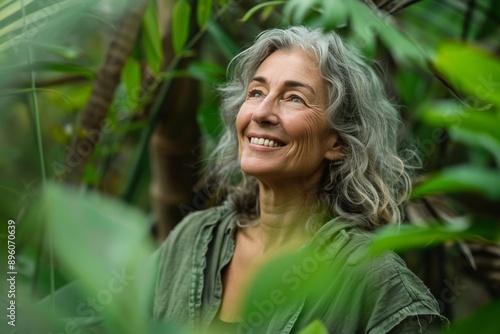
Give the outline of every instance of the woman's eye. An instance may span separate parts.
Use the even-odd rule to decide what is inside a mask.
[[[293,96],[289,98],[289,101],[295,103],[302,103],[304,102],[303,99],[297,96]]]
[[[253,98],[259,98],[263,96],[263,95],[260,91],[254,90],[253,90],[248,93],[248,97]]]

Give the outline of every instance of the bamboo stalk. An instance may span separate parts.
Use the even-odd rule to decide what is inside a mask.
[[[38,155],[42,185],[42,190],[46,189],[47,177],[46,179],[45,161],[43,149],[43,144],[41,132],[40,114],[38,104],[36,89],[36,80],[34,71],[30,69],[30,80],[31,92],[29,93],[30,99],[30,104],[33,109],[34,120],[35,124],[35,131]],[[50,292],[51,308],[53,312],[55,308],[54,295],[55,288],[54,261],[53,243],[50,235],[49,235],[46,242],[48,243],[49,253],[50,287]],[[27,29],[26,14],[24,0],[21,0],[21,5],[23,24],[23,32],[26,33]],[[28,42],[27,47],[27,52],[28,64],[30,68],[33,63],[33,57],[31,48]],[[39,272],[41,265],[41,257],[40,255],[37,259],[35,272]],[[40,238],[39,253],[41,256],[44,243],[46,238]],[[36,284],[35,279],[33,284]],[[42,233],[43,236],[46,233]]]

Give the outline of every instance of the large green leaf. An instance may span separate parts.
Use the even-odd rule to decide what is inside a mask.
[[[425,46],[418,45],[401,32],[390,18],[379,15],[365,4],[356,0],[346,0],[342,1],[338,0],[325,1],[311,0],[306,1],[296,0],[290,0],[285,7],[285,14],[294,22],[303,22],[311,12],[319,12],[320,14],[317,24],[327,30],[335,29],[349,23],[355,36],[354,41],[357,47],[365,51],[371,52],[374,48],[377,36],[379,37],[395,59],[400,64],[405,64],[413,62],[421,66],[425,64],[425,60],[429,51]]]
[[[452,167],[442,170],[430,176],[423,182],[413,188],[412,197],[416,198],[434,194],[449,193],[473,193],[481,195],[493,201],[500,200],[500,172],[470,165],[459,165],[461,166]]]
[[[388,226],[378,229],[370,247],[370,254],[375,255],[382,253],[389,250],[399,252],[433,246],[449,241],[460,241],[465,239],[472,240],[493,240],[497,241],[500,237],[500,225],[489,222],[476,222],[472,224],[466,219],[458,218],[445,225],[434,222],[429,222],[427,226],[420,226],[408,224],[400,226]]]
[[[149,286],[146,282],[152,273],[144,265],[151,251],[148,235],[148,219],[137,210],[111,199],[92,193],[82,193],[53,184],[49,184],[44,191],[43,203],[48,229],[56,257],[72,277],[79,279],[85,289],[84,294],[94,299],[104,316],[112,320],[109,325],[120,332],[129,333],[140,333],[145,331],[145,314],[148,302],[146,298]],[[119,319],[127,319],[126,325]]]
[[[152,71],[156,74],[160,73],[163,61],[162,42],[159,30],[157,11],[154,0],[150,0],[146,9],[143,21],[142,39],[144,50],[144,54],[147,62]]]
[[[423,121],[432,126],[447,128],[456,128],[489,137],[493,141],[500,145],[500,131],[498,130],[500,125],[500,117],[493,113],[482,110],[476,110],[460,105],[453,101],[443,101],[439,102],[435,102],[430,105],[424,106],[420,112],[420,116]]]
[[[497,58],[483,50],[469,44],[447,41],[441,43],[438,48],[435,60],[434,65],[444,76],[447,80],[457,88],[464,91],[470,95],[466,98],[470,102],[474,100],[480,100],[489,102],[500,106],[500,62]]]
[[[376,236],[372,243],[370,250],[371,254],[377,254],[382,253],[388,250],[399,251],[428,247],[448,241],[460,239],[466,236],[466,232],[467,228],[461,225],[455,226],[444,226],[437,224],[432,224],[426,227],[411,225],[404,225],[399,227],[393,226],[381,228],[377,231]]]
[[[199,0],[197,6],[197,21],[199,28],[203,30],[206,28],[206,24],[210,18],[212,10],[212,4],[213,0]]]
[[[188,39],[189,34],[189,30],[191,11],[191,7],[187,0],[178,0],[173,8],[172,17],[172,40],[174,52],[179,55],[183,52],[183,49]]]
[[[338,0],[334,0],[328,1],[323,2],[323,7],[321,12],[325,18],[324,26],[326,30],[330,30],[342,25],[346,23],[348,18],[349,10],[348,4],[344,1]]]

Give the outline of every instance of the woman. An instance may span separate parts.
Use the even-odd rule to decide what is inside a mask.
[[[320,319],[331,333],[375,333],[426,332],[447,321],[439,315],[436,302],[423,285],[405,266],[397,255],[390,253],[368,260],[363,259],[372,234],[368,232],[381,225],[400,222],[400,205],[410,191],[410,180],[405,163],[397,154],[397,135],[401,124],[396,111],[384,95],[381,82],[358,54],[344,45],[339,36],[303,27],[294,27],[284,30],[276,29],[263,32],[251,47],[234,58],[229,83],[222,88],[222,113],[226,130],[213,156],[212,174],[227,195],[227,201],[221,206],[189,215],[173,231],[156,255],[159,271],[156,285],[153,318],[184,324],[203,332],[210,328],[215,333],[297,333],[315,319]],[[280,282],[264,294],[264,299],[245,294],[260,269],[276,258],[283,260],[272,262],[277,274],[266,278]],[[319,285],[322,292],[309,294],[305,287]],[[299,255],[291,261],[281,258],[285,254]],[[251,312],[244,312],[244,303],[253,307]]]

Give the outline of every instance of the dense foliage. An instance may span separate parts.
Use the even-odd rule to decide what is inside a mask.
[[[85,1],[67,0],[0,0],[0,166],[0,218],[3,229],[0,239],[1,268],[8,268],[8,221],[15,221],[15,253],[17,325],[19,332],[72,332],[89,331],[101,326],[115,333],[153,333],[175,329],[146,323],[148,279],[143,265],[154,248],[152,230],[160,240],[185,213],[210,205],[213,200],[211,189],[198,181],[199,163],[213,146],[221,131],[215,87],[224,80],[225,69],[230,59],[264,29],[292,24],[305,24],[335,31],[364,52],[369,63],[384,69],[386,87],[398,105],[424,165],[411,197],[412,202],[425,204],[432,214],[417,220],[409,213],[409,225],[380,230],[371,250],[375,253],[389,249],[400,251],[430,249],[446,251],[455,244],[470,258],[465,241],[493,244],[500,242],[500,130],[500,27],[500,2],[492,0],[397,1],[317,0],[262,1],[200,0]],[[452,332],[467,333],[480,328],[482,333],[497,333],[493,319],[500,311],[499,301],[492,301],[472,315],[454,321]],[[0,300],[3,311],[10,305],[9,285],[2,278]],[[302,333],[325,333],[321,323],[314,323]],[[445,204],[445,211],[431,204],[436,197]],[[14,329],[3,320],[0,329],[8,331]],[[111,280],[122,282],[112,290]]]

